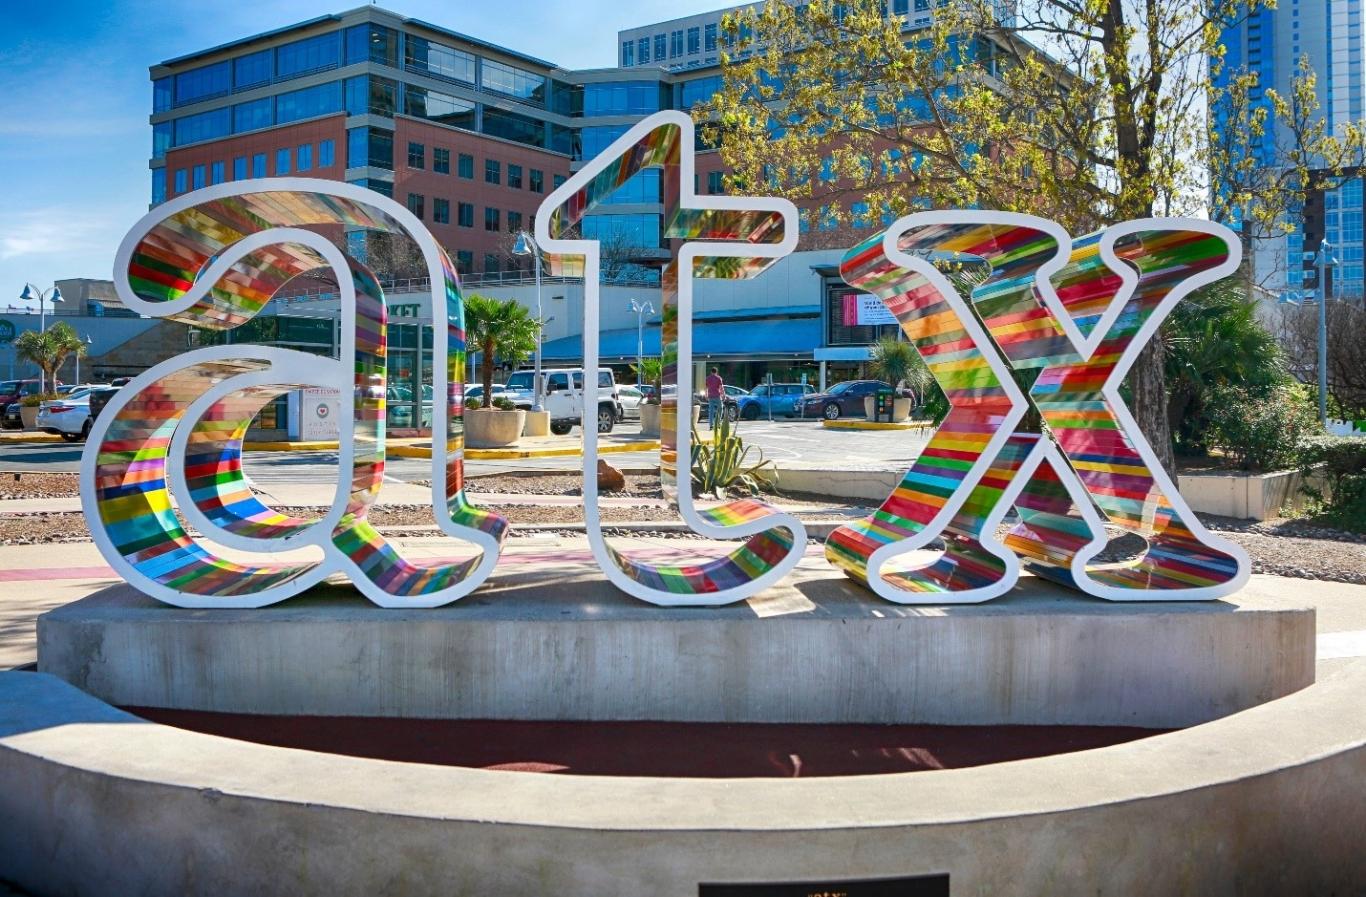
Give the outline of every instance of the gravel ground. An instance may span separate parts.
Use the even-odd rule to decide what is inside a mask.
[[[1302,520],[1279,520],[1259,523],[1202,515],[1205,526],[1247,549],[1255,572],[1293,577],[1366,584],[1366,535],[1319,527]],[[48,544],[89,541],[83,516],[77,513],[54,513],[7,517],[0,515],[0,545]],[[499,475],[471,479],[471,491],[517,495],[580,495],[578,474],[552,474],[532,476]],[[76,496],[77,474],[26,473],[18,478],[0,477],[0,499]],[[391,536],[425,536],[433,533],[432,513],[428,505],[398,505],[372,508],[371,520]],[[488,506],[516,524],[556,525],[582,522],[582,509],[576,506],[492,504]],[[678,516],[669,508],[640,506],[627,508],[603,507],[601,512],[604,523],[677,522]],[[658,476],[627,474],[627,490],[617,495],[661,498]],[[1142,550],[1142,541],[1129,535],[1114,542],[1101,559],[1120,560]],[[280,509],[308,517],[317,509]],[[680,538],[692,536],[662,529],[657,534]],[[810,520],[826,515],[817,512],[800,515]],[[640,530],[630,530],[632,535],[644,535]]]
[[[79,496],[78,473],[25,473],[0,474],[0,500],[75,497]]]

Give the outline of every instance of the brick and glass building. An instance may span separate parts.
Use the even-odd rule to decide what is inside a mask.
[[[661,109],[690,110],[720,89],[721,11],[619,31],[617,66],[573,71],[509,48],[374,6],[363,6],[205,49],[152,66],[152,205],[210,184],[260,177],[306,176],[358,183],[406,205],[444,246],[469,286],[535,307],[528,260],[510,252],[517,232],[532,230],[535,212],[548,192],[642,118]],[[753,282],[700,281],[695,295],[698,364],[720,364],[728,381],[749,387],[764,377],[819,382],[862,374],[870,342],[892,330],[843,321],[845,286],[836,273],[842,251],[882,224],[870,214],[842,234],[807,230],[805,214],[799,251]],[[670,255],[661,231],[660,176],[649,170],[639,174],[584,220],[582,232],[620,254],[603,292],[601,315],[603,360],[627,370],[636,350],[636,319],[629,300],[658,300],[658,268]],[[390,284],[391,317],[407,342],[392,354],[391,381],[411,400],[390,396],[391,426],[426,419],[418,403],[431,368],[430,314],[423,282]],[[547,363],[578,362],[582,343],[582,283],[547,281],[543,295]],[[312,319],[336,316],[335,293],[316,285],[268,306],[266,313],[300,321],[279,323],[278,332],[325,332]],[[697,192],[723,193],[725,169],[717,152],[704,150],[697,156]],[[930,0],[894,0],[888,13],[904,17],[908,32],[929,22]],[[368,235],[361,232],[343,235],[354,256],[366,258]],[[646,321],[646,352],[658,353],[658,315]]]

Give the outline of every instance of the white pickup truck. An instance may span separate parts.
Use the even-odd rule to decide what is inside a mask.
[[[584,371],[580,368],[554,368],[542,370],[544,389],[543,407],[550,415],[550,429],[557,435],[568,434],[574,425],[582,425],[584,418]],[[596,424],[598,433],[611,433],[616,422],[624,417],[613,373],[610,369],[605,367],[598,370],[598,404],[596,412]],[[529,369],[512,373],[506,380],[505,389],[516,396],[515,402],[520,406],[523,400],[534,401],[534,372]]]

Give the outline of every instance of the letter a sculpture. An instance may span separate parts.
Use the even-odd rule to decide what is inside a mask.
[[[147,370],[117,394],[93,426],[82,461],[82,499],[95,542],[119,575],[154,598],[184,607],[260,607],[293,596],[337,572],[344,572],[372,602],[389,607],[431,607],[454,601],[477,587],[492,570],[508,528],[505,519],[472,507],[463,495],[461,394],[464,365],[464,319],[458,279],[446,255],[409,211],[368,189],[318,179],[276,179],[214,186],[164,204],[145,217],[124,240],[116,258],[116,284],[121,300],[133,310],[211,330],[226,331],[250,321],[289,279],[312,269],[331,268],[341,299],[341,360],[271,346],[225,345],[192,350]],[[434,307],[434,386],[446,413],[435,417],[434,444],[446,446],[433,459],[433,508],[441,530],[480,549],[469,558],[451,562],[407,561],[365,519],[383,481],[387,338],[384,296],[371,272],[309,226],[362,228],[407,236],[419,245],[431,279]],[[251,491],[240,466],[244,434],[256,413],[282,393],[308,386],[335,387],[351,400],[351,424],[339,427],[340,468],[349,472],[328,512],[315,520],[290,517],[267,506]],[[218,545],[257,554],[258,561],[232,560],[188,534],[173,509],[171,498],[186,521]],[[308,547],[322,559],[276,560],[280,550]]]

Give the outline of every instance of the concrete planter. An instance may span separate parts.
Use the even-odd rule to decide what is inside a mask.
[[[39,410],[39,406],[27,406],[25,405],[20,407],[20,415],[23,429],[28,430],[36,429],[36,420]]]
[[[641,435],[645,437],[656,438],[660,437],[660,405],[643,403],[639,407],[641,419]]]
[[[1303,485],[1321,486],[1321,474],[1312,471],[1307,482],[1300,471],[1291,470],[1259,474],[1239,472],[1183,475],[1179,477],[1178,489],[1194,511],[1236,518],[1263,521],[1281,516],[1282,512],[1297,510],[1303,506],[1305,499],[1301,489]]]
[[[519,410],[511,411],[483,408],[465,412],[464,418],[466,445],[472,448],[495,448],[509,446],[515,444],[522,434],[526,421],[527,412]]]
[[[550,418],[549,411],[525,411],[525,423],[521,435],[528,437],[543,437],[549,435]]]
[[[897,396],[894,400],[892,422],[902,422],[910,418],[913,404],[911,399]],[[864,416],[869,420],[874,420],[874,406],[875,398],[870,396],[864,398]]]

